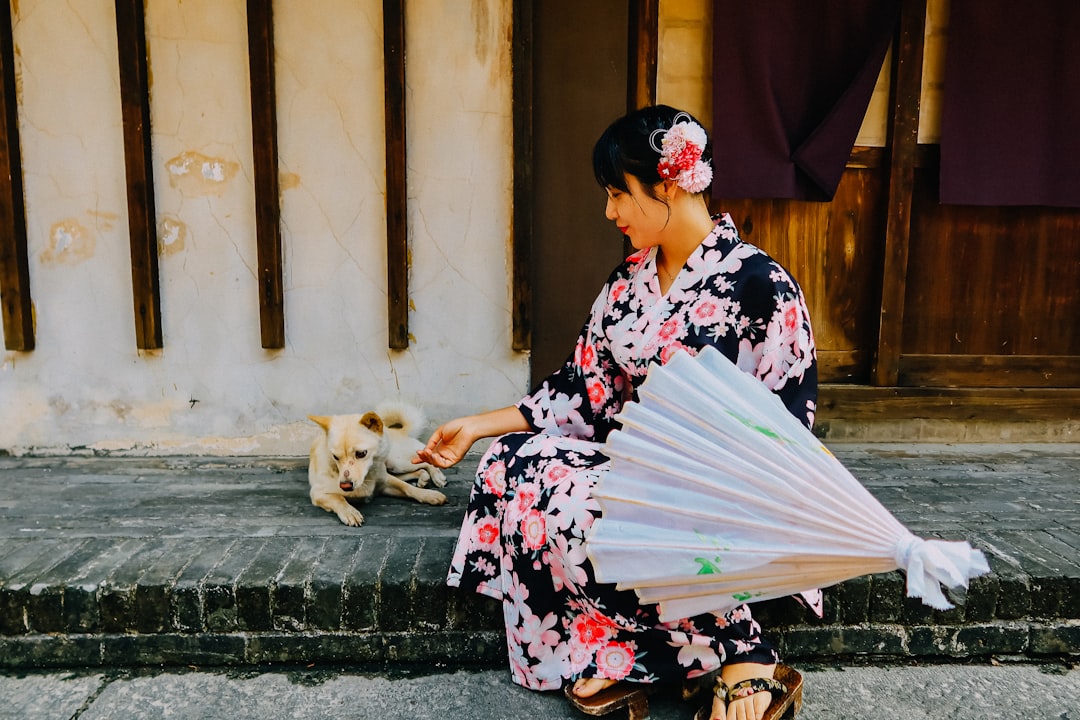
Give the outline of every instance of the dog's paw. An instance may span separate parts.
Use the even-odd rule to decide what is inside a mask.
[[[445,473],[439,468],[433,466],[429,470],[430,476],[430,480],[436,487],[446,487],[447,481]]]
[[[438,487],[444,487],[447,483],[445,473],[440,469],[434,466],[426,465],[416,473],[417,482],[417,486],[421,488],[426,488],[429,484],[433,484]]]
[[[416,499],[423,504],[434,505],[442,505],[446,504],[447,500],[446,496],[438,491],[430,490],[417,491],[419,494]]]
[[[355,508],[349,505],[346,509],[337,510],[337,515],[342,523],[354,527],[358,527],[362,525],[364,518],[362,514]]]

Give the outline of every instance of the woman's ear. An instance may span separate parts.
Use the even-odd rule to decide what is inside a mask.
[[[669,201],[673,199],[679,187],[675,179],[666,179],[662,181],[662,194]]]

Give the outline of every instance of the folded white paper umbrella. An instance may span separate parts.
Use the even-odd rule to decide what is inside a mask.
[[[901,569],[906,573],[908,594],[937,609],[952,608],[939,586],[967,586],[969,579],[990,571],[984,555],[965,542],[924,540],[912,534],[863,487],[811,432],[786,410],[780,399],[757,379],[737,368],[715,348],[707,347],[696,356],[678,352],[665,366],[653,365],[634,402],[627,403],[618,417],[623,427],[610,434],[604,447],[612,466],[593,491],[603,511],[587,537],[586,546],[598,580],[635,590],[642,602],[658,603],[664,622],[707,612],[725,612],[744,602],[782,597],[867,574]]]

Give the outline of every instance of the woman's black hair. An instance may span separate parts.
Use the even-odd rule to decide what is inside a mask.
[[[593,152],[593,167],[596,180],[602,188],[610,187],[625,192],[629,191],[626,179],[627,174],[636,177],[650,195],[655,197],[654,186],[662,180],[658,170],[660,155],[658,150],[660,137],[658,133],[655,148],[651,139],[655,130],[667,130],[673,126],[677,115],[684,114],[700,125],[689,113],[664,105],[655,105],[636,110],[618,119],[607,128],[595,144]],[[711,161],[711,141],[703,151],[702,160]]]

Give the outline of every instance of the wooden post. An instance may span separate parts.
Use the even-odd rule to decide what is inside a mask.
[[[633,0],[629,12],[630,25],[628,42],[629,54],[628,65],[629,69],[627,110],[630,111],[655,104],[657,83],[659,0]]]
[[[10,3],[6,5],[0,15],[0,76],[2,80],[2,95],[0,99],[0,301],[6,350],[29,352],[34,349],[35,343],[29,278],[27,241],[14,66],[14,52]]]
[[[405,66],[405,33],[404,0],[384,0],[384,78],[386,191],[388,312],[388,344],[391,349],[407,349],[409,345],[408,312],[408,258],[407,225]]]
[[[520,0],[513,5],[512,69],[513,81],[513,209],[512,226],[512,350],[520,352],[530,351],[532,344],[532,293],[531,272],[533,221],[532,208],[533,168],[533,30],[534,8],[533,0]]]
[[[880,386],[895,386],[898,381],[903,328],[914,174],[918,159],[918,133],[926,5],[926,0],[905,0],[902,7],[894,64],[892,115],[890,125],[891,162],[890,166],[879,331],[872,375],[873,384]]]
[[[285,347],[283,287],[283,267],[280,226],[280,200],[279,193],[273,22],[271,0],[248,0],[247,8],[253,148],[256,232],[260,313],[261,345],[268,350]]]
[[[116,13],[119,71],[125,162],[131,269],[137,347],[142,350],[163,348],[162,340],[157,235],[151,148],[151,134],[146,42],[143,0],[116,0]]]

